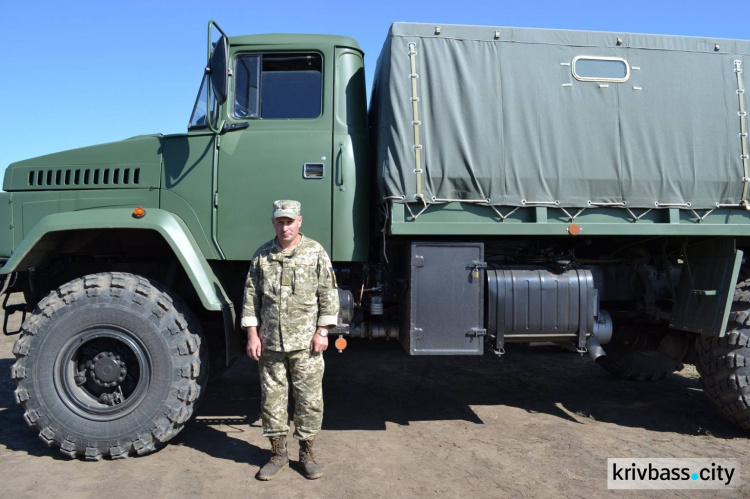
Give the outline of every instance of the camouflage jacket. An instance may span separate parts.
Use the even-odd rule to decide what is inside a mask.
[[[334,327],[338,322],[339,302],[336,280],[329,257],[323,247],[313,240],[305,237],[300,232],[301,242],[288,253],[283,252],[274,239],[263,244],[256,252],[252,260],[246,281],[241,324],[243,328],[259,326],[258,333],[264,349],[286,352],[307,349],[318,326]]]

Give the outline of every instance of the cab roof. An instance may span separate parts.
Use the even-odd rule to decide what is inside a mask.
[[[353,38],[335,35],[315,34],[297,34],[275,33],[273,34],[264,34],[229,37],[228,40],[230,46],[244,46],[261,45],[292,46],[296,47],[310,45],[319,45],[342,46],[355,49],[361,51],[359,45]]]

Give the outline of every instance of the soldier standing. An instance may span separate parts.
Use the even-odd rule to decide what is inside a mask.
[[[313,439],[321,428],[323,412],[322,383],[324,368],[323,352],[328,346],[328,329],[336,326],[339,308],[337,286],[330,260],[324,248],[318,243],[299,232],[302,221],[300,202],[281,199],[273,204],[272,223],[276,232],[276,237],[262,245],[255,253],[247,276],[241,324],[248,334],[247,355],[259,363],[262,398],[261,404],[263,435],[269,438],[272,446],[272,457],[259,471],[257,478],[261,480],[272,480],[289,464],[286,440],[289,428],[288,397],[290,379],[295,403],[294,408],[295,438],[300,442],[299,462],[305,476],[311,480],[323,476],[323,466],[317,462],[313,452]]]

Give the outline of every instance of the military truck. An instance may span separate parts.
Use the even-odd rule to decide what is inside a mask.
[[[750,430],[750,329],[750,275],[742,253],[750,241],[749,146],[743,70],[750,61],[749,41],[637,34],[396,23],[390,28],[376,69],[368,114],[362,51],[353,39],[340,36],[275,34],[229,37],[212,21],[208,28],[207,63],[186,134],[145,136],[16,162],[6,169],[0,201],[0,251],[5,334],[19,333],[11,373],[25,418],[43,440],[69,456],[95,459],[150,453],[182,430],[205,391],[208,377],[226,369],[244,349],[238,318],[245,276],[254,250],[270,236],[271,201],[288,197],[302,202],[305,234],[322,243],[332,257],[340,289],[341,312],[334,336],[338,350],[345,348],[346,337],[397,339],[411,355],[503,355],[506,343],[555,343],[585,353],[617,377],[657,381],[691,363],[697,366],[705,393],[721,414],[740,427]],[[20,331],[8,331],[8,316],[24,314]],[[10,292],[23,292],[25,304],[9,304]]]

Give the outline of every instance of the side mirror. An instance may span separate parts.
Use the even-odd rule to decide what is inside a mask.
[[[215,45],[209,61],[211,84],[212,89],[216,97],[217,104],[220,105],[224,103],[227,97],[228,75],[228,49],[226,36],[222,35]]]

